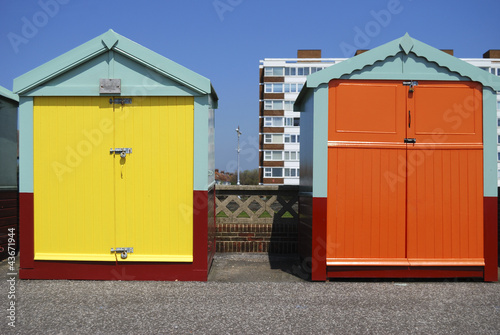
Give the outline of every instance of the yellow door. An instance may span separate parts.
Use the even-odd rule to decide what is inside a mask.
[[[36,97],[34,103],[34,184],[35,260],[116,261],[162,261],[185,262],[192,261],[193,203],[193,127],[194,103],[192,98],[162,97],[134,97],[122,104],[110,103],[110,97]],[[110,251],[118,248],[134,248],[125,259]],[[132,148],[124,159],[117,151],[122,148]]]

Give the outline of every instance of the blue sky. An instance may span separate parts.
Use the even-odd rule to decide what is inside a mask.
[[[323,57],[350,57],[355,49],[373,48],[402,36],[406,32],[416,39],[441,49],[455,49],[455,57],[478,58],[489,49],[500,49],[500,0],[469,1],[391,0],[330,1],[322,0],[295,1],[291,0],[212,0],[155,1],[107,0],[0,0],[0,85],[12,90],[13,79],[110,29],[210,79],[220,99],[219,108],[216,113],[216,168],[232,171],[236,169],[236,128],[239,124],[243,133],[241,140],[241,169],[250,169],[258,167],[258,67],[260,59],[272,57],[294,58],[298,49],[322,49]]]

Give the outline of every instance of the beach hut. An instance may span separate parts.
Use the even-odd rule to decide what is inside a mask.
[[[214,182],[214,113],[218,99],[210,80],[110,30],[105,33],[15,79],[14,90],[20,97],[20,175],[21,279],[160,280],[206,280],[215,250]]]
[[[412,38],[408,34],[398,39],[310,75],[295,104],[295,108],[301,111],[301,160],[299,246],[301,257],[310,268],[313,280],[348,277],[414,277],[479,277],[487,281],[497,281],[497,136],[496,91],[500,90],[500,78]]]

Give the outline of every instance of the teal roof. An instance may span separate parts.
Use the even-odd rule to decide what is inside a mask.
[[[109,51],[113,51],[124,56],[141,65],[156,72],[173,81],[199,94],[210,94],[217,101],[217,96],[211,84],[210,80],[182,66],[177,63],[158,54],[118,34],[111,29],[105,33],[75,48],[19,77],[14,80],[14,90],[17,94],[22,95],[67,72]]]
[[[469,80],[479,82],[484,86],[500,92],[500,78],[431,46],[412,38],[407,33],[402,37],[397,39],[315,73],[308,76],[305,85],[296,101],[302,100],[307,90],[329,82],[333,79],[392,79],[415,80],[438,80],[439,76],[431,73],[431,69],[438,71],[446,70],[449,74],[450,80]],[[395,63],[386,70],[374,69],[381,66],[385,62]],[[422,65],[422,59],[426,59],[427,63]],[[398,62],[394,60],[399,57]]]
[[[9,99],[16,102],[17,104],[19,101],[19,97],[15,94],[13,93],[9,90],[1,86],[0,87],[0,96],[1,96],[5,98]]]

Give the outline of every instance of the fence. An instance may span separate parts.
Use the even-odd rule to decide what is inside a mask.
[[[265,186],[247,185],[218,185],[216,189],[217,237],[217,252],[258,252],[281,253],[297,253],[297,248],[298,198],[298,186],[278,185]]]

